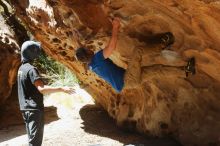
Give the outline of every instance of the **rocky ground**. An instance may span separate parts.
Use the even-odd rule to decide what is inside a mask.
[[[45,106],[54,106],[57,108],[47,107],[45,110],[46,123],[45,125],[43,145],[48,146],[54,146],[52,145],[61,146],[120,146],[124,145],[155,146],[179,146],[180,144],[168,138],[151,138],[142,136],[136,133],[132,133],[126,132],[119,128],[115,125],[115,121],[111,118],[108,115],[102,108],[95,106],[93,102],[85,92],[81,90],[77,90],[77,94],[81,95],[68,96],[63,94],[55,94],[51,96],[45,100]],[[23,146],[27,145],[27,136],[25,132],[25,128],[23,124],[17,124],[19,125],[10,126],[7,128],[2,128],[0,131],[0,146]]]

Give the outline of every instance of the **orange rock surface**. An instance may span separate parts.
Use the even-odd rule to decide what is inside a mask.
[[[16,10],[16,14],[24,23],[36,39],[42,43],[46,53],[67,66],[73,71],[82,82],[81,87],[85,88],[94,98],[96,102],[104,107],[113,118],[117,121],[118,125],[125,127],[131,130],[136,130],[147,135],[160,136],[170,135],[181,141],[185,145],[220,145],[220,52],[220,0],[75,0],[71,1],[67,0],[26,0],[24,1],[11,1]],[[118,94],[103,80],[90,71],[82,64],[74,58],[74,52],[81,44],[95,51],[104,48],[110,36],[111,28],[111,24],[109,20],[109,16],[116,16],[121,18],[122,26],[119,36],[117,48],[111,58],[116,64],[126,69],[133,60],[133,55],[138,49],[142,52],[140,61],[130,70],[139,74],[140,81],[137,87],[125,90]],[[175,37],[175,43],[167,49],[163,50],[161,44],[155,44],[149,39],[153,36],[165,32],[172,32]],[[195,57],[196,61],[196,75],[185,76],[184,67],[190,57]]]

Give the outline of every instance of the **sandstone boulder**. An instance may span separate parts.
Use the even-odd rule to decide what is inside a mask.
[[[185,145],[220,145],[220,98],[220,29],[220,2],[217,0],[145,0],[75,0],[71,1],[67,0],[22,0],[24,1],[12,0],[12,4],[16,9],[16,15],[19,16],[36,39],[42,43],[46,53],[67,66],[73,71],[82,82],[81,86],[87,90],[94,98],[96,102],[103,106],[119,125],[131,130],[135,130],[148,135],[159,136],[170,135],[181,141]],[[104,47],[110,36],[111,30],[111,23],[109,17],[114,16],[121,17],[122,25],[119,37],[117,48],[111,58],[116,64],[128,70],[131,61],[138,61],[130,70],[139,74],[140,81],[138,86],[125,90],[118,94],[105,82],[93,73],[88,71],[86,67],[74,58],[74,52],[80,45],[84,45],[94,51],[97,51]],[[175,43],[170,47],[164,50],[161,44],[155,43],[150,39],[154,36],[166,32],[171,32],[175,37]],[[191,56],[196,58],[196,75],[185,76],[184,67]],[[136,51],[141,50],[141,55],[139,61],[133,58]]]

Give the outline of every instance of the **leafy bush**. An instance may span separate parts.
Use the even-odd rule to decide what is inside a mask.
[[[48,84],[52,86],[72,86],[79,83],[79,82],[75,75],[66,67],[60,63],[51,58],[44,53],[42,53],[40,57],[36,60],[35,59],[34,66],[36,66],[37,67],[41,74],[44,79],[45,82],[46,80],[46,84]]]

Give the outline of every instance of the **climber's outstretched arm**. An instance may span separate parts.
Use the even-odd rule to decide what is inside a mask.
[[[109,57],[115,49],[116,48],[117,40],[118,32],[120,28],[120,19],[118,18],[114,18],[114,20],[112,22],[113,29],[112,30],[112,35],[110,40],[108,44],[104,49],[103,51],[103,55],[105,59]]]

